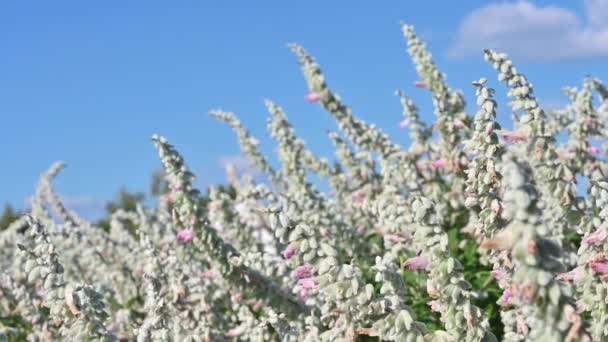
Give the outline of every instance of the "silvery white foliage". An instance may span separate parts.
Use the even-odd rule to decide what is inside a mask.
[[[403,107],[403,114],[407,122],[407,126],[410,130],[410,137],[412,141],[409,150],[415,155],[420,155],[429,150],[428,141],[432,136],[432,127],[427,126],[426,122],[422,121],[418,112],[418,109],[413,102],[403,91],[396,90],[395,95],[400,97],[400,100]]]
[[[346,140],[331,132],[338,162],[332,164],[307,150],[280,107],[266,100],[272,118],[267,126],[279,145],[277,150],[281,166],[275,170],[259,151],[258,144],[232,112],[213,111],[209,114],[228,123],[238,135],[241,149],[273,185],[259,185],[247,174],[240,179],[229,173],[229,191],[212,188],[207,209],[200,207],[203,199],[192,185],[194,177],[177,151],[163,138],[153,136],[171,190],[162,196],[155,210],[118,211],[110,216],[110,231],[106,233],[64,208],[51,183],[64,164],[56,163],[41,178],[31,209],[46,237],[20,241],[24,253],[15,253],[14,241],[22,240],[28,219],[22,218],[0,234],[0,267],[5,271],[0,281],[0,309],[32,322],[32,331],[25,331],[29,341],[108,339],[186,341],[271,340],[294,341],[352,341],[367,334],[384,340],[415,341],[493,340],[485,316],[471,303],[479,291],[464,279],[462,267],[448,249],[446,229],[478,232],[483,247],[493,249],[488,256],[504,293],[500,301],[507,341],[588,341],[587,330],[599,341],[606,338],[606,233],[608,165],[590,140],[608,136],[608,90],[599,80],[586,78],[581,89],[564,88],[572,104],[546,117],[532,93],[532,87],[505,55],[485,51],[509,87],[515,110],[523,109],[522,118],[516,117],[516,132],[504,132],[496,122],[495,102],[483,79],[476,82],[479,109],[474,119],[466,114],[463,94],[448,87],[445,74],[439,72],[424,44],[416,37],[412,26],[402,25],[409,51],[424,86],[432,95],[437,121],[432,125],[422,122],[414,104],[403,92],[398,92],[413,143],[407,150],[393,143],[380,129],[357,118],[328,87],[318,64],[299,45],[289,45],[298,57],[310,90],[308,101],[316,101],[334,117]],[[396,261],[419,251],[430,260],[428,291],[435,298],[429,310],[441,312],[442,327],[430,333],[405,303],[417,303],[421,296],[410,298]],[[586,201],[574,196],[574,178],[587,175],[593,180]],[[577,259],[564,236],[572,228],[584,239]],[[331,194],[320,192],[308,178],[312,172],[329,182]],[[0,319],[0,340],[18,339],[25,330],[3,327]],[[554,136],[565,131],[569,134],[566,146],[557,147]],[[600,108],[593,107],[592,87],[599,93]],[[590,313],[591,319],[583,321],[576,309]],[[575,268],[565,274],[562,261]],[[574,297],[567,281],[572,280],[577,293]],[[499,143],[497,133],[512,142]],[[467,149],[478,151],[478,156],[466,155]],[[439,130],[439,139],[433,139],[433,130]],[[141,239],[132,235],[133,230],[141,232]],[[48,319],[44,307],[52,308]]]
[[[386,186],[381,194],[379,194],[373,204],[372,211],[374,215],[374,221],[379,227],[378,229],[383,236],[385,253],[395,259],[404,253],[409,254],[416,253],[411,241],[414,232],[408,224],[412,221],[411,204],[407,197],[401,194],[398,188]]]
[[[489,324],[482,311],[471,302],[475,296],[471,289],[471,284],[465,280],[461,271],[462,266],[458,260],[450,256],[448,245],[448,236],[441,226],[443,220],[433,212],[433,203],[424,197],[418,197],[412,204],[416,226],[414,236],[414,242],[421,254],[428,259],[428,268],[429,276],[427,280],[427,293],[435,300],[441,315],[441,319],[445,326],[447,341],[498,341],[489,329]]]
[[[608,232],[608,178],[597,169],[592,175],[590,190],[588,200],[589,219],[582,223],[580,227],[584,235],[578,254],[578,263],[577,267],[561,276],[567,281],[571,281],[575,287],[579,298],[578,305],[579,310],[589,311],[592,319],[590,331],[595,341],[601,341],[608,338],[608,304],[606,300],[608,293],[606,270],[601,267],[607,264],[605,257],[608,253],[608,243],[606,239]]]
[[[415,321],[411,315],[411,311],[407,306],[391,307],[390,302],[383,297],[374,296],[373,285],[364,283],[359,268],[352,265],[339,263],[337,250],[325,241],[317,242],[317,234],[323,234],[323,230],[316,230],[307,219],[311,214],[295,219],[299,213],[298,207],[286,199],[283,203],[283,210],[271,213],[271,222],[277,233],[277,237],[283,241],[290,242],[288,248],[294,249],[295,255],[289,258],[302,266],[311,264],[311,272],[307,275],[306,282],[299,282],[295,290],[304,291],[306,297],[311,289],[320,292],[319,302],[321,313],[321,320],[328,329],[320,333],[319,338],[324,341],[345,341],[354,338],[357,334],[390,336],[390,329],[385,325],[392,321],[398,322],[398,326],[404,328],[398,333],[407,341],[422,341],[425,330],[423,325]],[[399,310],[396,317],[389,318],[385,321],[376,321],[377,326],[371,326],[370,317],[376,317],[390,313],[393,310]]]
[[[270,309],[267,317],[263,323],[270,324],[278,334],[281,341],[286,342],[296,342],[302,340],[301,336],[302,336],[303,327],[299,325],[295,322],[289,320],[285,318],[284,314],[277,314],[274,310]]]
[[[304,172],[308,170],[315,172],[321,177],[328,177],[332,172],[329,166],[329,162],[326,158],[320,159],[316,158],[310,151],[304,148],[304,141],[296,137],[294,129],[288,121],[284,111],[270,100],[264,100],[266,105],[273,118],[268,120],[268,126],[272,136],[282,141],[282,145],[289,145],[293,154],[297,154],[297,156],[301,165],[300,169]],[[284,171],[286,176],[301,171],[297,170]],[[283,169],[295,166],[293,165],[285,165],[284,162]],[[282,152],[279,149],[279,154]]]
[[[280,287],[275,281],[264,276],[259,271],[245,267],[238,251],[231,245],[222,240],[215,229],[206,225],[202,224],[195,201],[198,191],[192,190],[191,182],[193,178],[182,158],[172,146],[162,137],[152,136],[165,169],[167,180],[173,189],[179,188],[180,196],[174,200],[175,206],[176,220],[183,228],[192,227],[195,232],[201,235],[194,240],[192,246],[196,248],[218,264],[219,270],[230,282],[234,286],[242,288],[248,288],[265,300],[269,305],[282,310],[287,314],[293,317],[306,311],[301,302],[294,298]]]
[[[9,315],[17,313],[26,321],[32,325],[33,331],[28,336],[28,340],[33,341],[50,341],[53,337],[53,332],[48,329],[48,324],[43,318],[41,313],[38,309],[41,303],[41,297],[36,293],[31,293],[28,287],[12,278],[10,274],[4,273],[0,275],[0,311]],[[14,334],[15,331],[8,329],[5,334]]]
[[[500,250],[508,250],[513,263],[513,273],[511,286],[501,300],[503,306],[513,306],[512,310],[503,311],[503,322],[505,326],[505,341],[590,341],[583,328],[581,318],[576,312],[573,298],[572,287],[555,279],[557,274],[564,271],[564,267],[560,260],[561,254],[560,247],[553,240],[549,239],[550,231],[543,220],[543,216],[538,207],[538,196],[531,180],[529,166],[506,155],[501,172],[504,176],[506,189],[504,197],[505,205],[505,218],[510,222],[495,238],[484,241],[485,247]]]
[[[446,74],[440,72],[432,60],[432,54],[426,49],[426,45],[417,37],[412,26],[401,23],[403,34],[407,40],[408,47],[407,51],[416,67],[417,72],[433,96],[433,101],[435,108],[435,114],[438,118],[436,125],[440,132],[440,151],[446,155],[440,155],[443,159],[457,161],[460,153],[458,146],[463,137],[467,137],[470,124],[470,118],[464,110],[465,103],[463,94],[459,91],[454,91],[450,88],[445,80],[447,78]]]
[[[589,140],[601,135],[601,131],[604,129],[602,121],[600,121],[593,104],[592,87],[591,79],[587,77],[584,81],[583,86],[580,92],[575,88],[564,87],[564,92],[567,92],[570,97],[572,102],[564,109],[569,115],[569,120],[563,123],[568,132],[568,140],[566,146],[566,150],[560,155],[560,159],[567,164],[574,174],[580,174],[584,176],[590,176],[591,170],[596,160],[595,154]]]
[[[480,241],[493,236],[504,224],[501,215],[503,205],[500,192],[500,181],[502,176],[497,170],[497,165],[505,151],[505,147],[499,140],[495,131],[502,128],[496,121],[496,110],[497,104],[493,98],[494,90],[485,86],[487,79],[483,78],[472,83],[476,87],[477,105],[481,108],[474,117],[472,138],[465,141],[465,149],[475,154],[466,171],[467,176],[465,206],[470,209],[469,226],[474,236]],[[491,251],[487,261],[500,271],[502,264],[495,252]],[[486,261],[484,256],[481,261]]]
[[[565,233],[568,228],[568,215],[575,202],[575,176],[566,163],[559,162],[555,144],[555,138],[549,133],[548,119],[533,95],[533,88],[524,75],[519,74],[506,54],[485,49],[484,53],[486,60],[490,61],[499,73],[498,79],[506,82],[509,88],[508,96],[516,98],[510,104],[514,112],[522,108],[523,114],[519,119],[517,127],[518,138],[523,139],[525,149],[522,153],[522,157],[529,162],[534,171],[533,176],[541,196],[541,206],[550,231],[549,237],[559,244],[564,250],[564,262],[568,265],[574,265],[576,261],[575,251],[566,238]]]
[[[452,195],[448,200],[451,207],[457,208],[461,206],[465,187],[464,183],[466,176],[463,172],[469,162],[460,146],[462,140],[470,136],[470,118],[464,110],[465,104],[463,93],[459,91],[453,91],[448,85],[446,81],[447,76],[439,71],[432,59],[432,54],[426,49],[426,45],[417,37],[414,31],[414,27],[401,23],[402,29],[408,45],[407,51],[415,65],[418,74],[432,95],[437,119],[433,126],[439,131],[439,142],[431,142],[432,148],[432,159],[444,161],[451,172],[446,175],[449,181]],[[441,196],[432,196],[428,198],[438,203],[446,200]],[[444,212],[442,215],[448,214]]]
[[[405,283],[396,264],[390,258],[384,257],[376,257],[374,266],[372,270],[375,274],[375,282],[382,284],[380,288],[380,298],[370,305],[379,307],[379,318],[374,321],[371,328],[372,335],[380,337],[382,340],[395,341],[420,341],[429,339],[428,335],[422,336],[426,331],[424,324],[417,322],[413,322],[414,313],[403,301],[406,296]],[[417,331],[411,334],[411,330]]]
[[[279,174],[272,167],[258,149],[259,140],[252,137],[248,131],[237,118],[234,113],[220,110],[209,111],[209,115],[225,122],[232,127],[237,134],[239,139],[239,143],[243,151],[251,160],[254,166],[260,170],[268,174],[273,184],[279,188],[283,185]]]
[[[598,92],[601,103],[600,107],[599,107],[597,112],[600,116],[604,117],[608,116],[608,88],[604,85],[602,81],[598,79],[592,79],[592,83],[594,88]]]
[[[88,284],[74,286],[66,285],[65,293],[66,301],[72,312],[77,317],[82,318],[73,322],[69,328],[67,335],[72,336],[74,341],[80,341],[84,340],[91,341],[119,341],[114,335],[108,332],[105,326],[108,316],[105,310],[105,306],[102,295],[92,286]],[[76,313],[72,305],[77,309]]]
[[[55,247],[41,222],[32,216],[28,216],[29,229],[28,233],[34,240],[34,246],[31,250],[20,244],[19,249],[30,258],[25,265],[25,270],[28,274],[28,282],[42,281],[43,287],[43,305],[49,307],[51,317],[62,327],[58,330],[63,340],[78,341],[86,339],[92,341],[116,341],[116,337],[105,328],[105,321],[108,316],[100,295],[92,286],[88,285],[72,287],[64,282],[63,267],[59,262]]]
[[[144,308],[147,313],[146,317],[142,323],[135,331],[138,342],[151,341],[168,341],[170,336],[170,318],[169,309],[167,303],[167,289],[162,286],[166,284],[165,275],[156,251],[145,231],[139,230],[140,244],[144,260],[143,288],[145,295],[145,303]]]
[[[282,165],[282,170],[287,192],[302,193],[302,199],[321,209],[325,207],[329,210],[330,204],[323,198],[318,190],[307,179],[306,169],[317,173],[320,177],[327,176],[333,172],[329,170],[326,161],[316,159],[311,152],[305,149],[303,141],[297,138],[293,129],[282,109],[267,99],[266,104],[273,117],[268,123],[268,127],[273,137],[279,142],[278,155]],[[356,197],[362,202],[365,201],[371,191],[368,180],[370,180],[367,174],[361,175],[364,182],[357,184],[351,184],[351,186],[357,186],[350,195]],[[340,245],[344,240],[353,241],[357,239],[354,235],[352,230],[345,230],[345,223],[336,226],[332,234],[336,240],[335,245]],[[358,170],[363,173],[369,170]],[[333,216],[339,215],[336,210]],[[354,211],[361,212],[355,207]],[[353,206],[360,208],[359,204]],[[332,209],[338,209],[334,205]]]
[[[296,44],[288,44],[288,46],[297,56],[306,80],[311,91],[322,96],[319,102],[322,107],[332,114],[337,122],[340,129],[346,136],[350,140],[359,148],[368,152],[377,152],[381,157],[386,158],[391,154],[400,150],[400,147],[390,141],[389,137],[374,125],[370,125],[353,116],[351,109],[342,103],[340,97],[329,89],[326,83],[325,78],[319,66],[313,58],[300,46]]]

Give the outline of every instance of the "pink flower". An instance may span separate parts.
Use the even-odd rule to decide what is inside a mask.
[[[517,315],[517,324],[519,332],[521,332],[525,337],[529,332],[529,328],[522,315]]]
[[[506,131],[502,131],[498,133],[500,133],[503,135],[503,139],[506,141],[517,142],[523,141],[527,141],[527,137],[522,132],[516,131],[510,132]]]
[[[295,268],[295,276],[297,279],[309,277],[312,275],[312,270],[313,270],[311,265],[302,265]]]
[[[410,122],[407,118],[406,120],[401,121],[399,124],[399,128],[402,129],[408,126]]]
[[[366,193],[364,191],[360,190],[355,190],[351,195],[352,201],[356,203],[360,203],[363,202],[366,197]]]
[[[490,272],[493,277],[497,280],[499,280],[503,279],[506,275],[506,270],[505,270],[501,268],[501,269],[494,270]]]
[[[174,189],[175,192],[179,192],[183,190],[183,189],[182,185],[176,185]]]
[[[385,237],[390,241],[395,242],[403,242],[407,240],[406,238],[399,234],[390,234]]]
[[[244,325],[229,330],[226,334],[227,337],[237,337],[244,333]]]
[[[291,247],[287,247],[282,253],[283,257],[286,259],[290,259],[295,253],[295,249]]]
[[[476,151],[470,150],[466,150],[465,152],[469,157],[473,157],[477,155],[478,153]]]
[[[592,261],[590,264],[590,266],[593,272],[596,273],[604,274],[608,274],[608,262],[604,261]]]
[[[575,232],[580,235],[584,234],[584,232],[580,226],[572,226],[574,227],[569,227],[569,229]]]
[[[412,257],[405,261],[403,265],[405,267],[411,270],[427,269],[429,265],[429,260],[427,256],[425,255],[417,255],[419,256]]]
[[[426,304],[430,306],[432,311],[435,312],[441,312],[444,310],[444,306],[437,300],[433,300],[433,301],[426,302],[428,303]]]
[[[297,284],[305,289],[317,289],[319,286],[314,282],[313,278],[303,278],[298,280]]]
[[[193,230],[191,229],[185,229],[177,233],[177,238],[185,242],[189,242],[193,240],[195,236],[195,234]]]
[[[556,278],[567,282],[569,281],[578,282],[581,278],[583,274],[582,273],[580,269],[576,268],[572,270],[571,271],[559,274]]]
[[[508,303],[509,300],[512,296],[512,292],[508,289],[504,291],[500,299],[503,303],[503,305]]]
[[[427,87],[427,84],[423,81],[422,81],[419,80],[414,82],[414,86],[417,88],[423,88]]]
[[[431,167],[434,169],[441,168],[439,167],[444,167],[446,165],[446,161],[442,159],[437,159],[439,160],[435,160],[431,161]]]
[[[318,101],[322,99],[324,97],[323,94],[318,93],[314,92],[310,91],[312,92],[307,93],[305,97],[305,98],[309,103],[313,103]]]
[[[301,299],[301,300],[305,301],[307,298],[307,291],[306,289],[302,289],[299,294],[299,295]]]
[[[463,128],[465,127],[465,123],[461,120],[459,119],[455,119],[454,122],[454,126],[457,128]]]
[[[591,146],[587,148],[587,152],[591,154],[597,154],[601,152],[601,149],[599,147],[595,146]]]
[[[219,274],[219,272],[215,270],[211,269],[204,272],[201,276],[201,278],[206,279],[212,280],[212,279],[216,278]]]
[[[582,242],[588,245],[591,245],[596,244],[605,240],[607,236],[606,231],[605,229],[601,229],[597,230],[593,233],[583,238]]]

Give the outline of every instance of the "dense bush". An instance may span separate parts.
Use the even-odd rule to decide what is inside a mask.
[[[63,206],[50,182],[64,164],[58,163],[42,176],[29,212],[0,233],[0,339],[40,341],[68,340],[207,341],[242,340],[323,341],[383,340],[412,341],[608,341],[608,282],[607,238],[608,164],[599,157],[605,149],[591,144],[604,142],[608,120],[608,89],[597,79],[585,78],[582,89],[564,88],[572,104],[548,114],[541,108],[526,77],[518,72],[506,55],[487,50],[483,52],[509,90],[515,130],[503,130],[496,120],[497,104],[485,78],[473,82],[478,108],[475,115],[466,114],[463,94],[450,88],[411,26],[402,25],[410,54],[420,78],[415,87],[427,89],[432,96],[437,120],[431,125],[422,121],[412,101],[400,90],[396,94],[403,104],[405,118],[399,125],[410,130],[412,144],[406,150],[394,143],[380,129],[355,117],[349,107],[329,88],[318,64],[299,45],[289,45],[299,59],[310,91],[305,99],[321,106],[335,118],[342,134],[328,133],[336,149],[336,163],[314,156],[297,137],[282,108],[266,100],[271,117],[267,127],[278,144],[279,169],[274,168],[258,150],[258,142],[231,112],[213,111],[209,114],[229,124],[237,134],[240,145],[253,164],[267,176],[267,184],[257,184],[252,177],[229,174],[229,187],[211,187],[207,200],[192,185],[194,177],[174,147],[163,137],[153,136],[164,170],[167,191],[153,210],[138,205],[131,211],[114,208],[103,229],[87,222]],[[310,181],[312,176],[325,178],[332,191],[323,193]],[[586,197],[577,196],[577,178],[587,178]],[[595,109],[592,91],[598,92],[602,105]],[[49,212],[51,206],[62,222],[58,224]]]

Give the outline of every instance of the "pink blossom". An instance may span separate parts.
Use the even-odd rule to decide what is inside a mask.
[[[580,235],[582,235],[584,233],[581,227],[579,226],[572,226],[574,227],[569,227],[569,229],[575,232]]]
[[[591,154],[597,154],[601,152],[601,149],[599,147],[595,146],[591,146],[587,148],[587,152]]]
[[[576,312],[580,314],[581,313],[585,311],[587,311],[587,309],[586,305],[585,305],[583,300],[580,299],[575,302],[576,310]]]
[[[201,276],[201,278],[211,280],[215,278],[219,275],[219,272],[215,270],[211,269],[204,272],[203,273]]]
[[[253,146],[257,146],[256,147],[260,145],[260,141],[254,138],[252,138],[251,137],[250,142]]]
[[[360,190],[356,190],[351,194],[352,200],[352,201],[356,203],[360,203],[364,201],[366,197],[366,193],[364,191]]]
[[[429,265],[429,260],[427,256],[425,255],[417,255],[419,256],[412,257],[405,261],[403,265],[405,267],[411,270],[427,269]]]
[[[590,266],[593,272],[603,274],[608,274],[608,262],[604,261],[592,261],[590,264]]]
[[[506,270],[501,268],[501,269],[494,270],[490,272],[493,277],[497,280],[501,280],[505,277],[507,273]]]
[[[444,310],[444,306],[437,300],[433,300],[426,303],[432,308],[430,309],[434,312],[441,312]]]
[[[465,127],[465,123],[461,120],[459,119],[455,119],[454,122],[454,126],[457,128],[463,128]]]
[[[435,160],[431,161],[431,167],[434,169],[441,168],[439,167],[444,167],[446,165],[446,161],[442,159],[437,159],[439,160]]]
[[[423,88],[427,87],[427,84],[423,81],[422,81],[419,80],[414,82],[414,86],[417,88]]]
[[[295,268],[295,276],[297,279],[301,278],[310,277],[312,273],[312,269],[313,270],[311,265],[302,265]]]
[[[226,334],[227,337],[237,337],[241,335],[244,331],[244,325],[229,330]]]
[[[569,281],[578,282],[581,278],[583,274],[582,273],[580,269],[576,268],[572,270],[571,271],[559,274],[556,278],[567,282]]]
[[[297,284],[305,289],[317,289],[319,286],[315,283],[313,278],[303,278],[298,280]]]
[[[287,247],[282,253],[283,257],[286,259],[290,259],[295,253],[295,249],[291,247]]]
[[[503,305],[508,303],[509,300],[512,296],[512,292],[508,289],[504,291],[500,299],[504,304]]]
[[[191,229],[185,229],[178,232],[177,237],[178,239],[183,241],[185,242],[189,242],[193,240],[195,236],[195,234],[193,230]]]
[[[309,103],[313,103],[318,101],[322,99],[324,97],[323,94],[318,93],[314,92],[310,91],[312,92],[307,93],[305,97],[305,98]]]
[[[361,225],[357,226],[357,227],[356,231],[358,235],[363,235],[365,233],[366,229],[364,225]]]
[[[596,244],[605,240],[607,236],[606,230],[604,229],[601,229],[597,230],[593,233],[583,238],[582,242],[588,245],[592,245]]]
[[[518,131],[509,132],[507,131],[502,131],[498,133],[500,133],[503,135],[503,139],[506,141],[517,142],[523,141],[527,141],[527,137],[522,132]]]
[[[407,118],[406,120],[401,121],[399,124],[399,128],[402,129],[408,126],[410,122]]]
[[[517,324],[519,332],[521,332],[525,337],[529,332],[529,328],[522,315],[517,315]]]
[[[396,242],[403,242],[407,240],[405,237],[399,234],[390,234],[386,236],[389,241]]]
[[[175,192],[179,192],[183,190],[183,189],[182,185],[176,185],[174,189]]]
[[[307,291],[306,289],[302,289],[299,294],[299,295],[301,299],[301,300],[305,301],[307,298]]]

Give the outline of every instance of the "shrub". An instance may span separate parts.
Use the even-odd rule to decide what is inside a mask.
[[[0,233],[1,292],[0,338],[4,340],[66,340],[211,341],[234,340],[332,341],[377,340],[418,341],[602,341],[608,339],[606,294],[608,278],[607,243],[608,165],[601,157],[606,147],[592,146],[590,141],[604,141],[608,116],[608,90],[598,79],[585,78],[582,89],[564,88],[572,103],[563,110],[544,112],[533,93],[533,87],[505,54],[484,50],[485,56],[507,86],[514,118],[514,131],[504,130],[496,120],[497,104],[485,78],[474,81],[478,109],[475,115],[466,114],[463,93],[450,88],[411,26],[401,25],[419,78],[414,85],[431,93],[437,119],[431,125],[422,121],[414,104],[403,91],[397,91],[406,116],[399,127],[409,129],[413,144],[406,149],[392,142],[382,130],[357,118],[339,96],[330,89],[318,64],[301,46],[290,44],[300,63],[309,89],[306,99],[323,107],[336,121],[341,132],[328,132],[336,151],[336,163],[314,155],[297,136],[281,107],[267,99],[269,132],[278,143],[279,169],[275,169],[258,149],[259,143],[232,113],[214,109],[210,114],[234,128],[243,151],[268,180],[259,184],[250,176],[229,176],[229,187],[213,186],[205,198],[193,186],[194,177],[175,148],[163,137],[153,136],[164,170],[166,190],[155,209],[145,209],[139,204],[132,210],[113,209],[102,230],[64,207],[51,184],[63,163],[54,164],[42,177],[29,211]],[[331,192],[320,191],[310,179],[312,174],[327,180]],[[586,196],[576,195],[579,178],[589,179]],[[599,94],[601,108],[594,108],[593,89]],[[61,220],[57,223],[48,211],[51,206]],[[565,141],[554,139],[565,132]]]

